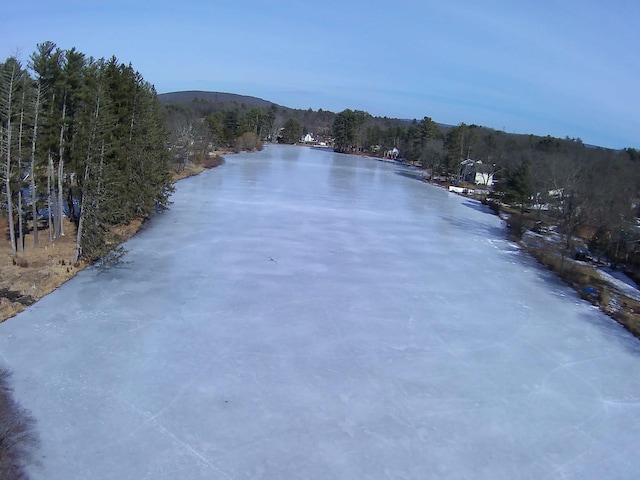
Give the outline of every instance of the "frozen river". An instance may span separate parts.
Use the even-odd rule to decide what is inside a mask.
[[[231,156],[224,166],[178,183],[173,207],[127,244],[129,264],[103,273],[87,270],[18,316],[0,325],[0,364],[12,369],[16,398],[38,421],[41,466],[30,470],[34,479],[188,479],[626,479],[639,478],[640,460],[640,343],[541,269],[507,241],[500,220],[475,203],[408,177],[394,165],[304,148],[268,147],[262,153]]]

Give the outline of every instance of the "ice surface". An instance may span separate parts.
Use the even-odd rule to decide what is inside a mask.
[[[538,267],[505,239],[501,221],[478,204],[400,174],[394,165],[303,148],[269,147],[259,154],[230,156],[226,165],[177,184],[172,210],[152,220],[152,226],[127,243],[131,264],[102,273],[89,269],[15,318],[0,325],[0,363],[14,371],[16,398],[36,416],[42,441],[41,466],[30,470],[35,479],[523,479],[636,479],[640,468],[640,348],[637,340]]]

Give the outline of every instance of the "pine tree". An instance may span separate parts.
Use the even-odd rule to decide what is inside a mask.
[[[38,246],[37,205],[43,197],[48,204],[49,230],[52,239],[65,233],[63,219],[66,209],[76,226],[76,260],[119,259],[124,250],[114,247],[119,241],[113,237],[113,227],[168,208],[172,187],[169,163],[168,136],[155,90],[132,66],[120,63],[113,57],[107,61],[89,59],[74,49],[62,51],[52,42],[43,42],[31,56],[29,64],[33,77],[23,70],[15,57],[0,65],[0,135],[3,193],[6,200],[13,254],[16,255],[16,244],[22,246],[24,235],[22,191],[23,168],[28,166],[28,173],[33,221],[34,245]],[[18,203],[18,243],[14,226],[14,197]],[[46,183],[46,190],[37,187]]]
[[[82,258],[92,261],[98,259],[107,253],[106,244],[106,236],[109,225],[102,214],[105,194],[104,165],[105,154],[111,125],[108,119],[108,103],[104,91],[104,82],[101,63],[88,68],[87,74],[92,76],[89,80],[91,87],[91,94],[87,97],[82,114],[82,124],[85,128],[79,134],[83,140],[77,139],[76,146],[76,155],[84,154],[84,158],[77,163],[82,166],[82,176],[78,176],[78,186],[80,209],[78,220],[76,238],[76,252],[74,258],[74,265]]]
[[[56,238],[61,232],[62,218],[62,208],[59,191],[62,181],[60,177],[63,172],[63,165],[56,164],[56,160],[63,149],[64,119],[66,115],[64,108],[63,62],[65,53],[52,42],[48,41],[37,45],[37,50],[30,56],[30,66],[42,88],[42,119],[39,136],[37,157],[46,165],[47,184],[48,226],[50,239]]]

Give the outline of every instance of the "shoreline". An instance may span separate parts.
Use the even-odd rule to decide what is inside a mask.
[[[505,222],[505,230],[521,251],[529,256],[545,269],[553,274],[566,285],[576,292],[581,299],[590,303],[610,318],[623,327],[636,338],[640,339],[640,293],[639,289],[616,278],[610,273],[590,262],[572,258],[562,251],[563,239],[545,235],[526,229],[518,239],[514,227],[508,220],[514,215],[499,209],[495,210],[483,201],[472,194],[467,194],[450,190],[447,185],[434,182],[430,182],[423,178],[424,182],[487,206],[487,213],[496,215]]]
[[[65,235],[51,241],[44,230],[38,249],[27,247],[26,253],[12,258],[9,246],[0,247],[0,268],[4,274],[0,281],[0,323],[18,314],[71,279],[78,273],[91,265],[85,262],[73,265],[72,260],[75,249],[75,235]],[[575,260],[566,256],[562,257],[554,243],[543,235],[526,230],[522,237],[514,240],[520,249],[574,290],[580,298],[592,304],[640,340],[640,290],[636,289],[637,295],[620,287],[615,278],[587,262]],[[204,165],[191,162],[180,172],[173,172],[172,184],[224,164],[224,157],[236,152],[222,151]],[[126,225],[115,227],[115,233],[122,243],[136,235],[144,226],[146,218],[139,218]],[[451,191],[446,184],[427,180],[421,170],[418,180],[468,199],[484,204],[482,200],[470,195]],[[398,161],[363,155],[354,155],[400,166],[409,166]],[[492,208],[485,212],[497,215],[505,221],[506,233],[515,235],[507,219]],[[65,218],[65,231],[71,232],[75,230],[75,226]],[[26,234],[24,244],[29,245],[33,234]]]
[[[523,253],[527,254],[542,267],[553,274],[566,285],[576,292],[581,299],[590,303],[637,338],[640,339],[640,289],[624,283],[609,273],[589,262],[576,260],[561,251],[553,241],[530,241],[532,236],[539,240],[545,236],[536,233],[529,229],[519,238],[515,238],[514,226],[507,221],[514,214],[491,207],[474,193],[474,184],[459,190],[449,188],[452,183],[431,180],[426,177],[424,169],[395,160],[357,153],[345,153],[347,155],[389,163],[417,170],[419,174],[415,175],[415,179],[464,198],[476,201],[488,207],[487,213],[499,216],[505,223],[505,231]]]
[[[518,238],[508,220],[513,214],[497,209],[492,208],[484,201],[473,193],[472,185],[459,191],[450,189],[450,182],[440,182],[427,179],[422,168],[396,161],[372,156],[352,153],[346,154],[418,169],[420,172],[416,179],[464,198],[476,201],[488,207],[487,213],[499,216],[505,223],[505,230],[521,251],[529,256],[566,285],[576,292],[581,299],[590,303],[637,338],[640,339],[640,289],[628,284],[612,275],[615,271],[609,273],[589,262],[576,260],[561,251],[553,240],[545,240],[545,236],[528,229]]]
[[[40,247],[33,248],[33,234],[29,233],[24,236],[25,252],[14,257],[11,255],[8,240],[0,246],[0,269],[3,274],[0,280],[0,323],[15,316],[74,277],[79,272],[93,265],[83,261],[74,266],[72,262],[75,251],[75,225],[65,218],[63,222],[64,231],[69,233],[51,240],[44,229],[39,232]],[[226,156],[235,152],[221,151],[213,157],[212,161],[205,164],[188,163],[180,173],[172,172],[172,185],[183,179],[200,174],[206,170],[222,165]],[[114,227],[114,233],[119,239],[119,245],[133,237],[142,229],[147,218],[138,218],[127,224]],[[6,225],[5,221],[0,224],[3,232]]]

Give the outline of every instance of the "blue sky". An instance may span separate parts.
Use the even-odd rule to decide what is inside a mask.
[[[179,1],[23,1],[6,4],[0,17],[0,58],[17,53],[25,62],[37,44],[49,39],[64,49],[74,47],[92,57],[115,57],[134,66],[160,93],[182,90],[213,90],[257,96],[290,107],[340,111],[346,108],[365,110],[375,115],[417,119],[427,116],[445,124],[473,123],[511,132],[581,138],[586,143],[615,148],[640,147],[640,2],[627,0],[604,1],[542,0],[524,2],[447,0],[343,1],[299,2],[291,0]]]

